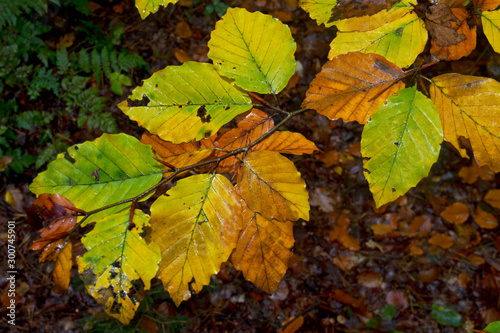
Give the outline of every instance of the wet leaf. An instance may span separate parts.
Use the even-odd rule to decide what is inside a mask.
[[[169,66],[153,74],[150,78],[143,81],[143,85],[135,88],[129,97],[131,101],[141,102],[140,106],[131,106],[126,100],[117,105],[125,114],[152,133],[157,135],[164,140],[174,143],[179,143],[203,139],[214,134],[224,125],[230,121],[237,115],[251,109],[252,105],[251,101],[247,94],[219,75],[210,63],[186,62],[180,66]],[[142,102],[144,99],[147,105]]]
[[[435,319],[438,323],[444,326],[448,326],[459,327],[462,325],[461,315],[453,309],[442,306],[438,304],[434,303],[432,306],[431,317]]]
[[[431,48],[430,52],[439,59],[448,60],[457,60],[470,54],[476,47],[476,27],[470,28],[467,23],[467,19],[469,15],[467,10],[464,8],[451,8],[452,13],[456,19],[451,21],[451,28],[459,36],[466,36],[463,40],[457,43],[450,45],[438,45],[443,40],[440,38],[431,40]]]
[[[494,333],[500,333],[500,321],[496,321],[489,324],[483,329],[485,332]]]
[[[460,224],[464,223],[468,219],[470,215],[470,211],[468,206],[462,203],[456,202],[451,205],[446,207],[441,213],[440,216],[445,220],[448,222],[456,224]]]
[[[454,242],[453,242],[452,238],[447,235],[443,234],[436,234],[429,239],[428,243],[442,248],[447,249],[453,246]]]
[[[317,74],[306,93],[306,97],[301,106],[313,109],[332,120],[341,119],[345,121],[356,121],[362,124],[366,123],[375,110],[393,93],[405,87],[403,81],[396,82],[404,72],[398,67],[379,55],[355,52],[337,56],[323,66],[321,72]]]
[[[364,158],[369,158],[363,162],[365,170],[364,174],[369,184],[377,207],[381,206],[396,199],[407,192],[411,187],[416,186],[421,179],[428,175],[431,166],[437,160],[442,140],[442,131],[437,110],[432,101],[428,99],[414,87],[401,90],[389,97],[385,103],[379,107],[363,130],[361,142],[361,152]]]
[[[500,189],[490,189],[485,196],[484,199],[487,203],[493,207],[500,209]]]
[[[479,207],[478,206],[476,214],[472,216],[474,220],[481,228],[488,229],[494,229],[498,227],[498,221],[496,217],[492,214],[485,211]]]
[[[278,20],[269,15],[258,12],[251,13],[242,8],[229,8],[221,20],[217,22],[208,44],[209,50],[208,57],[213,60],[214,66],[221,75],[234,79],[237,85],[246,90],[262,93],[270,93],[275,94],[284,89],[295,70],[295,61],[294,54],[296,47],[289,28]]]
[[[479,167],[486,164],[495,172],[500,172],[500,135],[497,124],[500,120],[500,83],[492,79],[451,73],[437,76],[433,80],[430,90],[431,98],[438,108],[444,133],[444,139],[448,141],[461,153],[462,157],[467,157],[466,150],[459,145],[459,136],[469,139],[474,155]]]
[[[93,141],[75,145],[68,149],[69,156],[74,160],[74,164],[65,158],[62,154],[58,155],[57,159],[49,164],[47,170],[38,175],[30,186],[30,190],[38,195],[45,193],[56,193],[62,195],[72,202],[78,202],[78,208],[89,211],[136,196],[157,183],[162,177],[161,171],[164,166],[156,161],[150,146],[142,144],[134,137],[124,134],[105,134]],[[93,215],[85,221],[84,225],[100,219],[124,208],[124,204]]]
[[[483,28],[484,33],[493,48],[495,52],[500,53],[500,11],[499,10],[495,11],[483,11],[481,14],[481,20]]]
[[[242,226],[241,219],[241,209],[238,197],[235,193],[231,182],[226,178],[220,175],[201,174],[179,180],[176,185],[163,196],[159,197],[151,207],[152,239],[162,248],[161,259],[158,271],[157,277],[161,279],[164,287],[177,306],[183,301],[191,297],[191,290],[197,292],[201,291],[202,287],[209,284],[211,275],[218,272],[222,263],[228,259],[235,246]]]
[[[331,50],[328,56],[330,60],[341,54],[345,54],[351,52],[374,53],[381,55],[391,62],[402,68],[410,66],[424,49],[428,36],[423,21],[408,7],[408,11],[405,15],[399,16],[388,16],[389,21],[375,29],[361,32],[357,31],[345,31],[339,30],[336,37],[330,45]]]
[[[141,279],[147,291],[150,287],[150,281],[156,274],[160,257],[160,250],[157,244],[153,242],[147,243],[144,237],[145,230],[149,225],[149,217],[139,210],[135,210],[133,217],[129,208],[105,217],[96,223],[94,229],[81,239],[87,251],[82,257],[77,258],[79,271],[86,285],[87,290],[97,301],[101,299],[107,313],[126,324],[132,319],[139,304],[128,295],[133,280]]]
[[[171,3],[175,4],[179,0],[135,0],[135,4],[137,8],[142,19],[144,19],[151,13],[156,13],[158,10],[160,5],[165,7],[169,4]]]
[[[268,220],[275,219],[282,222],[291,221],[295,221],[301,218],[305,220],[309,220],[309,198],[305,183],[293,163],[285,157],[276,152],[266,151],[257,151],[248,153],[243,161],[243,165],[237,176],[237,182],[241,195],[251,210],[259,213]]]
[[[266,219],[258,213],[253,212],[246,206],[243,216],[243,229],[240,235],[237,246],[231,257],[231,261],[236,269],[242,271],[245,279],[253,283],[263,291],[271,295],[275,291],[286,272],[288,267],[288,263],[293,254],[290,250],[295,241],[293,235],[293,222],[281,222]]]

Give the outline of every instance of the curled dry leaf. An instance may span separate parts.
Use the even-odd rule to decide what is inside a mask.
[[[448,222],[456,224],[460,224],[464,223],[469,217],[470,215],[469,207],[462,203],[456,202],[451,205],[445,208],[445,209],[440,215],[442,218]]]
[[[28,222],[32,225],[37,225],[41,224],[41,221],[48,221],[50,224],[45,228],[41,229],[40,237],[30,246],[30,249],[35,250],[41,250],[51,243],[67,236],[69,232],[73,229],[77,221],[77,212],[83,212],[80,210],[76,209],[72,203],[67,199],[60,195],[43,193],[34,201],[32,206],[27,210],[28,216]]]
[[[463,41],[467,38],[464,34],[459,34],[457,31],[458,27],[461,26],[462,22],[450,8],[448,4],[442,3],[430,6],[428,10],[425,14],[426,18],[425,23],[427,29],[435,42],[436,45],[441,47],[455,45]]]
[[[489,229],[493,229],[497,227],[498,227],[498,220],[494,215],[483,210],[479,207],[478,206],[476,213],[473,217],[474,221],[482,228]]]

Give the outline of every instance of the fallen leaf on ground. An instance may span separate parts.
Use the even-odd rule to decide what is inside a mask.
[[[496,217],[492,214],[485,211],[478,207],[476,213],[473,217],[474,221],[482,228],[489,229],[493,229],[497,227],[498,227],[498,221]]]
[[[447,249],[454,245],[452,238],[447,235],[443,234],[437,234],[435,235],[429,239],[428,243],[432,245],[438,246],[444,249]]]
[[[464,223],[469,217],[470,215],[469,207],[462,203],[456,202],[451,205],[445,208],[445,209],[440,215],[442,218],[448,222],[456,224],[460,224]]]

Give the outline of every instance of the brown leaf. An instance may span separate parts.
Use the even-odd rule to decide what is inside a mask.
[[[500,0],[473,0],[473,2],[474,6],[479,7],[480,7],[482,11],[487,11],[495,9],[499,6],[500,6]]]
[[[431,218],[427,215],[422,215],[414,218],[411,222],[408,231],[408,235],[411,236],[416,236],[421,237],[427,235],[431,230]]]
[[[383,10],[388,10],[395,4],[402,0],[338,0],[336,6],[332,10],[332,14],[329,22],[332,22],[349,18],[356,17],[361,17],[375,14]]]
[[[329,294],[335,300],[342,303],[353,307],[359,310],[363,313],[367,312],[366,311],[366,305],[365,305],[363,300],[355,298],[341,290],[335,290]]]
[[[366,123],[372,114],[376,111],[377,107],[385,101],[388,96],[404,87],[404,83],[396,81],[402,76],[403,71],[380,55],[354,52],[337,56],[323,66],[321,72],[317,74],[306,93],[306,97],[302,104],[303,107],[311,108],[333,120],[341,118],[345,121],[356,121],[362,124]]]
[[[497,227],[498,227],[498,221],[496,217],[492,214],[485,211],[479,207],[477,208],[477,212],[473,217],[474,221],[482,228],[487,229],[493,229]]]
[[[304,323],[304,317],[302,316],[296,317],[294,316],[289,318],[283,322],[282,327],[279,332],[282,333],[294,333],[301,328]],[[286,326],[286,327],[283,326],[287,325]]]
[[[356,239],[348,234],[348,227],[350,223],[350,220],[348,216],[344,214],[341,214],[338,219],[335,227],[330,234],[330,238],[332,241],[336,240],[340,242],[343,246],[351,250],[356,251],[360,251],[360,242]]]
[[[356,277],[359,284],[363,285],[367,288],[376,288],[380,287],[383,281],[383,278],[381,274],[375,271],[371,270],[364,272]]]
[[[408,301],[406,295],[401,291],[396,291],[398,290],[392,291],[392,290],[386,294],[386,300],[387,304],[389,304],[393,305],[398,308],[399,308],[400,311],[404,311],[408,306]]]
[[[28,216],[28,222],[32,225],[38,225],[42,221],[49,221],[49,227],[41,229],[40,238],[35,241],[29,248],[33,250],[40,250],[50,243],[58,240],[67,236],[69,232],[73,229],[76,224],[77,220],[76,214],[82,211],[75,208],[73,204],[67,199],[57,194],[42,194],[34,201],[32,206],[27,210]]]
[[[409,252],[412,256],[413,255],[419,256],[424,254],[424,252],[422,248],[423,242],[422,240],[418,240],[416,241],[412,241],[408,247]]]
[[[180,21],[176,26],[175,29],[175,33],[180,37],[184,39],[190,38],[193,34],[193,33],[189,25],[189,24],[184,21]]]
[[[470,216],[470,212],[468,206],[462,203],[456,202],[451,205],[445,208],[445,209],[440,215],[442,218],[448,222],[456,224],[461,224],[465,222],[469,217]]]
[[[476,27],[470,28],[467,23],[467,19],[469,15],[468,11],[464,8],[452,8],[451,10],[454,15],[461,24],[457,23],[455,20],[451,21],[451,27],[458,36],[465,36],[465,39],[458,43],[450,45],[438,45],[437,43],[443,40],[440,38],[431,40],[431,48],[430,52],[439,59],[448,60],[457,60],[470,54],[476,47]]]
[[[188,61],[194,61],[194,60],[186,51],[181,49],[177,49],[174,53],[176,58],[181,64]]]
[[[467,258],[474,266],[478,267],[484,264],[485,263],[485,259],[483,257],[473,254],[471,254],[467,256]]]
[[[437,234],[435,235],[429,239],[428,243],[432,245],[433,245],[446,249],[450,248],[454,243],[452,239],[452,238],[447,235],[443,234]]]
[[[425,14],[426,18],[425,22],[426,28],[434,40],[437,46],[446,46],[455,45],[463,41],[467,38],[464,34],[459,34],[457,31],[458,27],[463,23],[452,11],[448,5],[444,3],[430,6],[428,10]],[[451,27],[453,21],[455,24],[456,28]]]
[[[468,286],[472,280],[471,279],[466,273],[460,273],[457,278],[457,282],[458,286],[464,289],[467,289]]]
[[[427,270],[420,270],[418,275],[420,283],[430,283],[434,281],[438,278],[440,273],[439,269],[435,266],[433,266],[433,267]]]

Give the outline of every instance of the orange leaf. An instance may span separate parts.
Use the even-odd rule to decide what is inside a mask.
[[[451,205],[447,207],[441,212],[440,216],[445,220],[448,222],[457,224],[461,224],[463,223],[469,218],[470,214],[468,206],[462,203],[456,202]]]
[[[488,191],[484,198],[485,203],[486,202],[493,207],[496,208],[500,209],[500,189],[492,189]]]
[[[380,287],[383,281],[383,278],[381,274],[375,271],[370,270],[365,272],[364,272],[356,277],[359,284],[360,284],[367,288],[376,288]]]
[[[495,217],[494,215],[483,210],[479,207],[477,209],[477,214],[473,215],[473,218],[476,223],[482,228],[489,229],[493,229],[497,227],[498,227],[498,221]]]
[[[149,132],[145,132],[140,141],[145,144],[152,146],[154,151],[161,157],[161,160],[177,168],[181,168],[187,166],[195,164],[208,157],[212,154],[212,150],[208,148],[214,147],[210,138],[198,142],[194,141],[184,143],[176,144],[163,140],[158,135],[153,135]]]
[[[281,327],[279,333],[294,333],[299,329],[301,328],[304,323],[304,319],[302,315],[298,317],[293,316],[284,321],[282,325],[282,329]],[[283,328],[284,325],[285,326],[285,325],[287,326]]]
[[[473,265],[477,267],[485,263],[485,259],[482,257],[474,254],[470,254],[467,258]]]
[[[447,249],[454,245],[452,238],[447,235],[443,234],[437,234],[435,235],[429,239],[428,243],[432,245],[438,246],[444,249]]]
[[[396,81],[403,75],[403,71],[380,55],[354,52],[337,56],[324,65],[321,71],[311,83],[302,106],[314,109],[319,113],[333,120],[341,118],[345,121],[356,121],[362,124],[366,123],[377,107],[385,101],[388,96],[404,87],[404,83]]]
[[[422,215],[414,218],[411,222],[409,227],[408,234],[410,236],[416,236],[418,235],[420,237],[424,236],[430,232],[431,228],[431,218],[427,215]]]
[[[469,283],[472,281],[470,277],[465,273],[460,273],[457,278],[457,283],[461,288],[466,289]]]
[[[366,311],[366,306],[363,301],[362,299],[357,299],[346,293],[341,290],[334,290],[330,295],[333,299],[344,304],[351,306],[364,312]]]
[[[293,230],[293,222],[281,222],[266,219],[259,214],[251,211],[247,206],[243,214],[244,225],[236,247],[231,257],[231,261],[235,268],[242,271],[245,279],[253,283],[266,293],[271,294],[275,291],[286,272],[288,267],[288,263],[293,254],[290,250],[294,243]]]
[[[492,10],[500,6],[500,0],[473,0],[473,2],[474,6],[479,7],[480,7],[482,11],[487,11]]]
[[[434,38],[431,41],[431,46],[430,53],[439,59],[446,60],[457,60],[470,54],[476,47],[476,27],[470,28],[467,23],[467,19],[469,15],[467,10],[464,8],[451,8],[452,12],[461,23],[462,24],[458,27],[456,21],[450,21],[451,26],[458,34],[466,36],[466,39],[459,43],[454,45],[444,46],[438,46]]]
[[[337,240],[345,247],[351,250],[356,251],[360,251],[360,242],[356,239],[348,234],[348,228],[350,221],[347,215],[341,214],[337,220],[337,224],[330,234],[330,238],[332,241]]]
[[[55,284],[53,292],[57,293],[63,293],[68,288],[70,280],[71,275],[72,259],[72,245],[69,241],[59,252],[54,266],[53,275],[53,280]]]
[[[374,224],[370,226],[372,227],[371,228],[375,236],[386,236],[394,232],[394,230],[391,226],[384,224]]]
[[[215,145],[219,148],[227,150],[233,150],[244,147],[257,139],[274,127],[274,121],[264,112],[257,109],[252,109],[248,115],[237,124],[238,128],[237,129],[233,129],[224,134],[216,141]],[[234,172],[239,164],[237,157],[230,157],[220,162],[218,169],[219,172]],[[225,152],[218,151],[215,156],[221,156],[225,154]],[[241,159],[241,154],[237,156]]]
[[[300,133],[295,133],[287,131],[279,131],[272,134],[262,142],[253,147],[251,151],[261,150],[276,151],[280,153],[287,154],[293,154],[297,155],[306,154],[310,154],[316,150],[318,150],[315,144],[307,139]]]
[[[238,173],[237,178],[237,182],[241,195],[251,210],[259,213],[267,219],[276,219],[282,222],[291,221],[295,221],[301,218],[305,220],[309,220],[309,197],[305,183],[295,166],[290,160],[276,152],[268,151],[254,151],[246,155],[242,169]]]
[[[424,254],[424,252],[422,248],[421,249],[422,243],[421,239],[420,241],[412,241],[408,247],[410,254],[413,255],[419,256]]]

